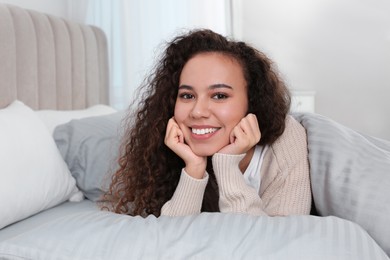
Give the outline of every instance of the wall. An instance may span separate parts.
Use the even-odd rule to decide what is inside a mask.
[[[57,16],[63,17],[67,17],[67,5],[66,0],[0,0],[0,2],[5,3],[16,5],[25,8],[38,11]]]
[[[231,0],[233,5],[233,20],[232,24],[234,37],[251,43],[268,54],[277,64],[281,72],[291,89],[316,91],[316,111],[356,130],[385,139],[390,140],[390,101],[390,36],[390,0],[280,0],[267,1],[247,0]],[[67,0],[3,0],[2,3],[8,3],[62,17],[69,17]]]
[[[390,1],[384,0],[298,0],[294,1],[286,0],[260,1],[254,0],[233,0],[233,28],[235,37],[251,43],[269,55],[277,64],[281,72],[291,89],[300,90],[314,90],[316,94],[316,112],[322,114],[363,133],[390,140],[390,71]]]

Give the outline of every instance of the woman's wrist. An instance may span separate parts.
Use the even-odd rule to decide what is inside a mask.
[[[186,164],[185,168],[185,172],[190,176],[197,179],[203,179],[205,175],[207,161],[205,160],[204,162],[198,163],[190,163]]]

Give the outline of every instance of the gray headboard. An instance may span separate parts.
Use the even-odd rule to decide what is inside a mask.
[[[0,4],[0,108],[5,106],[17,98],[33,109],[59,109],[63,110],[80,109],[96,104],[108,104],[109,73],[108,64],[107,42],[103,31],[96,27],[74,23],[61,18],[7,4]]]

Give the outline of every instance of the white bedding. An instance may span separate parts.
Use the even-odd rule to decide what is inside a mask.
[[[96,204],[88,200],[84,200],[80,202],[66,202],[59,205],[53,208],[44,211],[39,213],[26,219],[13,224],[0,230],[0,242],[4,241],[13,237],[23,235],[23,233],[27,232],[44,224],[51,221],[55,221],[60,218],[76,213],[88,211],[100,211]]]
[[[298,216],[282,217],[261,217],[216,213],[203,213],[197,216],[191,216],[174,218],[164,217],[157,218],[150,216],[146,218],[125,216],[98,210],[93,202],[85,201],[78,203],[66,203],[2,230],[0,246],[0,259],[62,259],[66,260],[87,259],[215,259],[351,259],[389,259],[383,251],[362,228],[351,222],[335,217]],[[21,232],[24,227],[29,227]]]

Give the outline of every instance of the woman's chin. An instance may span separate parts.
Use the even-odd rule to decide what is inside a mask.
[[[212,153],[208,152],[207,153],[205,152],[194,152],[195,154],[196,155],[200,157],[206,157],[214,155],[216,153]]]
[[[222,142],[218,142],[198,143],[190,143],[188,144],[195,155],[202,157],[211,156],[218,152],[227,145],[228,145],[228,141]]]
[[[212,156],[213,155],[219,151],[220,149],[193,149],[191,150],[195,153],[194,154],[200,157]]]

